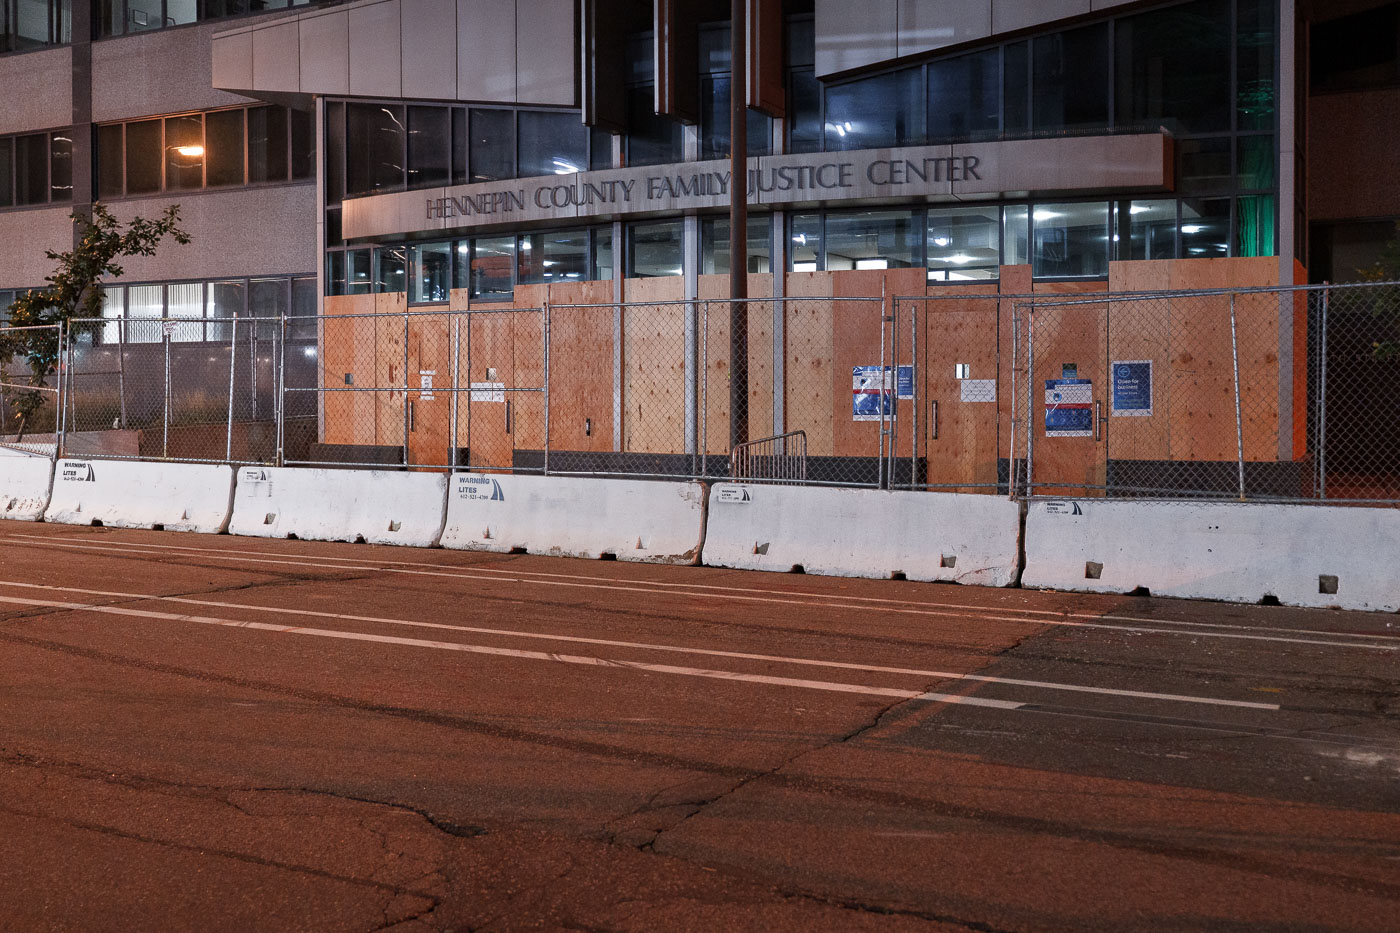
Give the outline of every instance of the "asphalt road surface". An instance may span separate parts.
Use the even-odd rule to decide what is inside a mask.
[[[0,522],[0,929],[9,930],[972,930],[1400,930],[1400,617],[570,560]]]

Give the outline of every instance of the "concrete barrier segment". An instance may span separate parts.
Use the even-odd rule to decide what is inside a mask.
[[[223,465],[64,458],[55,463],[51,497],[43,518],[48,522],[210,533],[221,533],[227,528],[232,507],[233,467]]]
[[[711,489],[704,556],[706,565],[786,572],[800,567],[804,572],[828,575],[954,582],[991,586],[1011,586],[1017,582],[1020,523],[1019,505],[1000,496],[721,483]]]
[[[230,530],[234,535],[435,547],[441,537],[446,507],[447,477],[446,473],[339,469],[239,467]]]
[[[677,564],[697,564],[704,537],[706,521],[706,488],[702,483],[497,474],[456,473],[452,477],[442,544],[448,548],[591,558],[610,557],[625,561]]]
[[[1026,521],[1024,586],[1089,592],[1128,593],[1144,588],[1150,595],[1253,603],[1272,598],[1287,606],[1400,611],[1400,579],[1394,563],[1400,551],[1400,509],[1204,502],[1069,500],[1030,502]]]
[[[47,456],[8,452],[0,458],[0,518],[13,520],[38,521],[42,518],[50,500],[55,463]]]

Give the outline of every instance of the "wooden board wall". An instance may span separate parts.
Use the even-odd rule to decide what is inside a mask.
[[[686,306],[648,303],[679,300],[683,295],[684,282],[682,276],[630,279],[625,282],[624,298],[630,305],[623,311],[624,371],[623,451],[676,453],[686,451],[685,424],[685,326]]]
[[[612,300],[613,284],[608,281],[597,281],[550,286],[551,319],[549,400],[550,410],[550,445],[552,449],[575,451],[611,451],[613,447],[614,307],[567,307],[571,305],[604,305]]]
[[[784,388],[786,431],[806,431],[808,453],[812,456],[827,456],[833,453],[833,389],[832,296],[833,280],[830,273],[812,272],[789,273],[786,282],[785,323]],[[849,380],[845,392],[849,407]]]
[[[699,276],[698,295],[706,301],[700,306],[703,320],[702,366],[705,375],[696,388],[703,401],[704,423],[701,427],[707,453],[727,455],[729,450],[730,323],[729,318],[729,280],[727,275]],[[774,313],[782,313],[781,307],[763,299],[771,297],[771,275],[750,273],[747,284],[750,301],[747,307],[748,361],[748,437],[752,439],[774,435],[773,424],[773,353]]]
[[[372,388],[375,375],[375,318],[349,315],[369,315],[375,312],[375,295],[356,295],[326,297],[320,354],[320,386],[330,389]],[[323,442],[329,444],[374,444],[376,435],[376,406],[373,392],[333,391],[323,394]]]
[[[998,436],[998,408],[1004,395],[1009,402],[1010,384],[999,385],[998,302],[996,284],[957,286],[936,284],[928,289],[930,299],[919,306],[920,329],[916,376],[921,382],[917,428],[923,455],[927,458],[927,482],[934,484],[994,484],[997,480]],[[963,380],[958,374],[959,363],[968,367],[967,379],[991,380],[997,389],[989,401],[964,401]],[[937,424],[934,423],[934,402],[937,406]],[[901,411],[913,403],[903,402]]]

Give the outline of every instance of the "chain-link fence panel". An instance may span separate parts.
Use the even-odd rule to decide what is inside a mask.
[[[282,353],[283,318],[207,318],[76,319],[70,322],[66,347],[66,410],[64,450],[67,455],[200,462],[266,463],[275,461],[279,428],[278,375]]]
[[[1029,462],[1028,492],[1035,496],[1089,495],[1171,498],[1221,498],[1241,501],[1394,500],[1400,497],[1396,402],[1400,400],[1400,367],[1391,355],[1397,322],[1395,285],[1168,292],[1148,295],[1111,295],[1023,303],[1018,307],[1017,338],[1027,375],[1025,443]]]
[[[1308,292],[1309,404],[1307,414],[1307,433],[1313,461],[1313,495],[1320,500],[1400,502],[1400,284],[1326,287]]]
[[[8,359],[0,368],[0,448],[53,457],[58,449],[58,438],[62,428],[60,401],[60,383],[65,374],[60,364],[61,327],[54,326],[0,327],[0,349]],[[54,372],[41,378],[34,373],[33,360],[55,362]]]

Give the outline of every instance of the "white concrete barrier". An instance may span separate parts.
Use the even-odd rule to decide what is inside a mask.
[[[720,483],[711,488],[704,556],[706,565],[787,572],[799,566],[807,573],[876,578],[902,575],[909,580],[946,581],[993,586],[1013,585],[1018,569],[1019,505],[999,496]]]
[[[224,531],[229,521],[233,486],[233,469],[226,465],[76,459],[66,458],[56,462],[51,499],[43,517],[49,522],[90,525],[95,521],[108,526],[216,533]]]
[[[701,483],[459,473],[453,475],[442,545],[449,548],[506,552],[522,550],[532,554],[596,558],[609,554],[620,560],[659,563],[690,564],[697,561],[703,539],[705,520],[705,488]]]
[[[1400,509],[1235,503],[1071,501],[1031,502],[1027,517],[1024,586],[1095,592],[1130,592],[1143,587],[1153,595],[1256,603],[1269,595],[1285,605],[1392,611],[1400,609],[1400,575],[1396,571],[1396,555],[1400,555]]]
[[[448,476],[443,473],[345,469],[241,467],[238,471],[230,533],[238,535],[389,544],[423,547],[435,547],[442,532]]]
[[[49,457],[0,448],[0,518],[15,520],[36,521],[41,519],[49,502],[54,470],[52,461]]]

